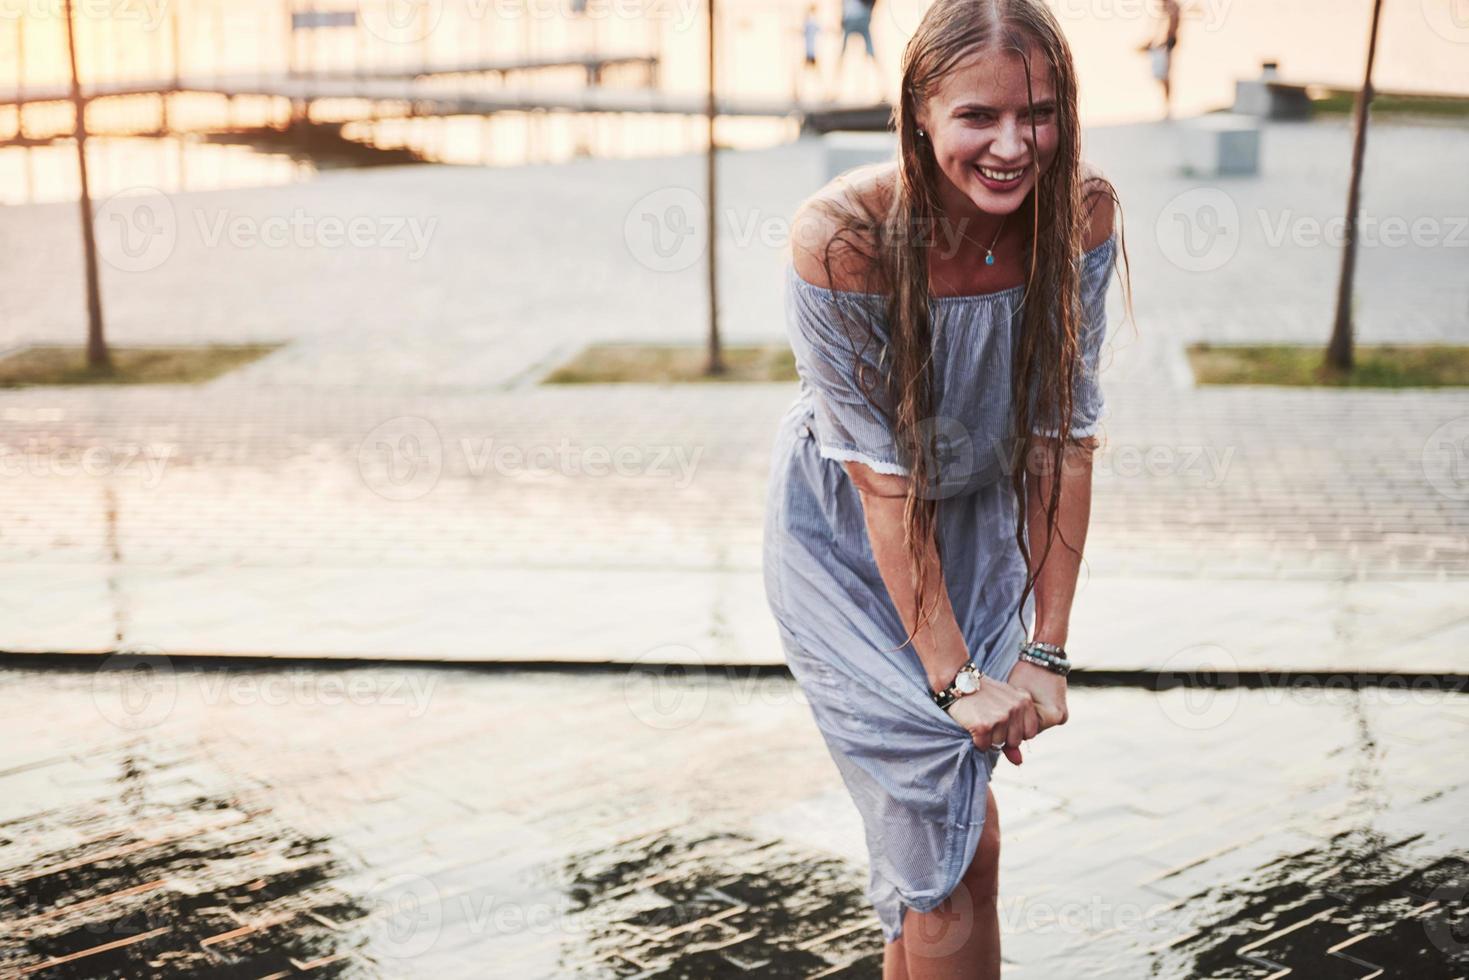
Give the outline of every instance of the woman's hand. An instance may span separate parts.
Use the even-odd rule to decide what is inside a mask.
[[[1067,678],[1044,668],[1023,660],[1017,663],[1008,678],[1008,685],[1029,694],[1039,717],[1041,730],[1066,723],[1068,717],[1067,700]]]
[[[1015,765],[1021,765],[1020,741],[1035,737],[1042,725],[1030,692],[985,676],[977,692],[959,697],[947,710],[953,719],[970,732],[976,746],[984,750],[1003,743],[1003,753]]]

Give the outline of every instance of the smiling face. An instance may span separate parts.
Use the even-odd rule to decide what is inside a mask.
[[[917,112],[917,123],[924,130],[941,173],[940,197],[949,216],[962,217],[976,210],[992,215],[1004,215],[1016,211],[1056,156],[1060,138],[1054,84],[1049,67],[1032,45],[1029,57],[1033,72],[1028,99],[1025,62],[1014,50],[994,49],[971,56],[944,75],[937,88]]]

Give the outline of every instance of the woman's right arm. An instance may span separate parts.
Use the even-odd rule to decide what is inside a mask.
[[[919,627],[917,621],[916,590],[911,571],[911,559],[904,540],[904,514],[908,477],[877,473],[863,463],[849,462],[843,465],[861,498],[866,528],[878,569],[926,672],[930,688],[936,692],[945,689],[970,657],[944,582],[936,548],[930,539],[923,555],[936,601],[928,622]]]
[[[860,495],[868,535],[878,569],[926,673],[931,690],[937,692],[947,687],[971,656],[951,604],[936,547],[930,537],[923,552],[935,606],[926,623],[918,624],[916,589],[911,570],[911,560],[904,538],[904,514],[908,477],[877,473],[860,461],[842,464]],[[960,698],[948,708],[950,715],[971,734],[981,749],[1002,742],[1008,759],[1017,766],[1021,761],[1019,743],[1038,734],[1039,720],[1030,693],[987,677],[977,692]]]

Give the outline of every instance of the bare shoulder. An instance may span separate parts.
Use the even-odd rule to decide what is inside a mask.
[[[866,287],[869,259],[875,244],[870,234],[843,218],[860,214],[881,215],[889,202],[895,171],[892,162],[860,167],[840,175],[804,201],[795,214],[791,229],[792,261],[798,277],[816,286],[843,291],[863,291]]]
[[[1094,164],[1083,162],[1081,176],[1082,184],[1083,206],[1087,216],[1088,224],[1085,240],[1085,250],[1090,251],[1103,243],[1113,234],[1115,205],[1114,198],[1115,190],[1110,182]]]

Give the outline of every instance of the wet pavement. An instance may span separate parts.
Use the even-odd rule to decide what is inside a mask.
[[[409,668],[224,669],[165,659],[110,659],[97,670],[11,667],[0,676],[0,922],[0,976],[385,976],[564,977],[877,976],[881,933],[861,894],[866,870],[860,826],[798,691],[785,676],[737,671],[590,671]],[[1469,838],[1462,827],[1469,791],[1461,761],[1469,747],[1469,697],[1420,684],[1352,689],[1303,679],[1257,689],[1081,687],[1073,695],[1073,722],[1031,743],[1023,767],[1002,766],[996,784],[1003,830],[1001,916],[1007,977],[1462,977],[1469,968]]]
[[[702,157],[514,169],[408,168],[326,176],[307,185],[190,195],[167,201],[163,254],[110,251],[103,279],[115,342],[289,341],[278,354],[208,385],[0,391],[0,651],[0,800],[0,976],[587,977],[876,976],[880,935],[865,902],[862,829],[798,692],[780,671],[714,666],[781,661],[759,580],[759,536],[770,436],[794,385],[536,387],[537,375],[592,340],[699,340],[703,264],[661,273],[627,230],[668,192],[700,185]],[[1193,388],[1179,355],[1188,340],[1324,339],[1338,254],[1310,230],[1340,207],[1350,132],[1333,120],[1267,128],[1264,179],[1208,184],[1169,173],[1167,129],[1134,125],[1089,131],[1089,153],[1117,183],[1128,211],[1139,332],[1119,325],[1104,381],[1110,404],[1072,633],[1080,675],[1070,725],[1043,738],[996,783],[1004,834],[1002,914],[1007,977],[1461,977],[1469,974],[1464,758],[1469,728],[1465,675],[1464,579],[1469,578],[1469,400],[1462,390],[1314,391]],[[780,222],[819,179],[820,154],[801,145],[724,157],[726,335],[731,342],[780,340]],[[1459,339],[1469,293],[1459,245],[1448,239],[1362,250],[1357,336],[1376,342]],[[0,347],[81,337],[71,208],[0,209],[0,235],[28,246],[7,255]],[[1365,207],[1377,219],[1424,220],[1446,234],[1467,206],[1437,175],[1469,161],[1463,130],[1374,124]],[[373,214],[380,237],[361,249],[297,239],[266,248],[209,229],[259,230],[301,211],[315,220]],[[481,666],[208,666],[193,654],[479,662]],[[1169,237],[1181,219],[1232,213],[1239,222],[1197,256]],[[59,663],[24,654],[119,650],[150,657]],[[600,661],[692,664],[665,674],[565,665]],[[1246,687],[1174,686],[1199,670]]]

